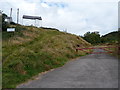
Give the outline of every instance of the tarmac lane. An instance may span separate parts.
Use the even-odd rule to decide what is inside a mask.
[[[89,55],[78,58],[75,60],[70,61],[63,66],[56,69],[45,74],[41,75],[37,77],[38,79],[30,81],[30,82],[22,84],[16,87],[19,88],[118,88],[118,59],[108,54],[104,53],[99,53],[97,54],[89,54]],[[100,49],[95,49],[94,52],[104,52],[104,50]]]

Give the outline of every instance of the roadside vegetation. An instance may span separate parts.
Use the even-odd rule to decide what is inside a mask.
[[[88,42],[96,46],[96,45],[99,46],[105,46],[112,47],[116,47],[120,46],[120,41],[119,40],[120,36],[119,38],[120,34],[120,28],[118,31],[114,31],[109,33],[105,35],[100,36],[99,32],[88,32],[83,35],[85,36],[80,36]],[[109,50],[113,52],[112,55],[113,55],[120,58],[120,50],[117,48],[110,48],[106,49]]]
[[[120,58],[120,49],[119,51],[120,44],[119,40],[120,36],[119,38],[120,34],[120,31],[119,30],[117,31],[111,32],[101,37],[102,39],[103,46],[104,45],[110,47],[117,47],[115,48],[107,48],[107,50],[109,50],[113,52],[113,53],[110,54],[114,56],[115,56],[119,58]]]
[[[2,88],[15,88],[17,85],[22,83],[28,80],[32,77],[39,74],[39,73],[47,71],[51,69],[59,67],[63,65],[68,61],[75,58],[89,54],[82,51],[80,51],[76,52],[76,48],[83,48],[90,47],[93,45],[107,45],[112,43],[113,46],[117,44],[118,43],[118,39],[112,39],[114,41],[109,41],[111,40],[110,38],[108,43],[108,37],[111,38],[113,37],[109,35],[108,35],[100,37],[100,36],[99,32],[87,32],[82,38],[73,34],[70,34],[65,32],[61,32],[58,30],[53,28],[49,28],[43,27],[39,28],[32,26],[24,26],[17,24],[16,24],[13,22],[9,24],[6,22],[5,21],[5,17],[7,17],[7,15],[3,14],[2,21],[2,68]],[[16,31],[14,32],[7,32],[7,27],[14,27]],[[86,50],[86,51],[91,52],[90,50]],[[115,51],[117,50],[112,50]]]
[[[39,28],[31,26],[25,26],[14,24],[13,25],[9,25],[6,27],[13,27],[17,30],[14,32],[6,32],[6,29],[3,30],[2,35],[2,63],[3,61],[2,70],[2,88],[15,88],[17,85],[26,81],[32,77],[42,72],[47,71],[51,69],[59,67],[65,64],[69,60],[77,57],[86,55],[88,53],[86,53],[82,51],[76,52],[76,49],[78,45],[81,47],[89,47],[92,45],[91,44],[85,41],[85,40],[78,36],[71,34],[63,32],[60,32],[60,31],[56,29],[46,28]]]

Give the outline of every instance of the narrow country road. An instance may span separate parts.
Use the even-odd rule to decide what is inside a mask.
[[[25,84],[22,84],[17,87],[18,88],[118,88],[118,59],[110,55],[103,53],[99,54],[92,54],[78,58],[79,59],[70,61],[62,67],[58,68],[43,75],[38,77],[38,79],[36,80],[31,81]],[[96,52],[105,52],[101,49],[97,49],[93,51]]]

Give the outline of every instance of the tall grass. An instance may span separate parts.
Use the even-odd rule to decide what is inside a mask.
[[[29,27],[17,25],[13,27],[17,28],[16,29],[16,32],[12,33],[3,32],[3,44],[2,49],[3,55],[2,53],[3,69],[3,86],[1,87],[6,88],[15,88],[16,86],[17,85],[29,79],[33,76],[38,74],[38,73],[42,72],[55,68],[59,67],[63,65],[68,61],[73,58],[74,58],[85,55],[87,53],[80,51],[77,53],[75,49],[78,44],[83,47],[87,47],[91,46],[91,45],[81,38],[75,35],[70,34],[58,31],[59,30],[43,29],[44,28]]]

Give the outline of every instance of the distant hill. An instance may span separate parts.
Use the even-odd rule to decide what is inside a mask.
[[[49,28],[39,28],[31,26],[13,25],[12,25],[8,27],[13,27],[17,30],[14,32],[9,32],[3,31],[2,34],[2,59],[3,63],[2,74],[3,72],[2,82],[3,88],[15,88],[17,84],[19,84],[29,79],[33,76],[39,74],[37,73],[43,72],[49,70],[53,68],[56,68],[65,64],[68,60],[81,56],[86,55],[86,53],[82,51],[79,51],[77,54],[76,50],[77,46],[83,47],[87,47],[91,46],[91,44],[85,41],[85,40],[78,36],[71,34],[63,32],[58,31],[60,30]]]
[[[101,38],[103,42],[110,43],[117,43],[120,37],[119,36],[120,31],[114,31],[112,32],[111,32],[107,34],[102,36]]]

